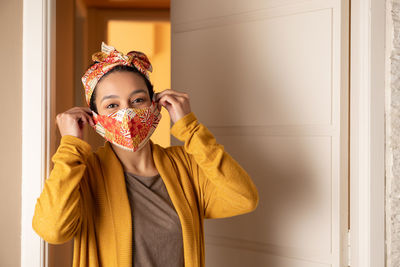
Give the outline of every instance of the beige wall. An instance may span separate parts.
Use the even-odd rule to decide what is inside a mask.
[[[21,149],[22,87],[22,0],[15,0],[11,1],[2,1],[0,11],[0,31],[2,38],[0,45],[1,56],[2,60],[0,66],[0,75],[1,79],[0,90],[2,101],[0,108],[1,119],[0,120],[1,126],[0,145],[3,152],[0,156],[0,168],[1,172],[0,187],[0,212],[1,216],[0,225],[0,238],[2,242],[0,249],[0,266],[20,266],[20,245],[21,223]]]
[[[386,45],[389,49],[387,55],[389,62],[389,66],[387,70],[386,106],[386,200],[386,251],[387,267],[395,267],[400,266],[400,241],[399,237],[400,227],[400,139],[400,74],[400,60],[399,56],[400,52],[400,5],[399,1],[389,0],[387,7],[388,18],[387,23],[388,30],[387,32],[388,36]]]

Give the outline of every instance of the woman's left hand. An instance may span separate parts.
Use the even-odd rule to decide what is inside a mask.
[[[189,94],[170,89],[165,90],[156,94],[155,98],[156,102],[158,101],[161,106],[165,107],[168,111],[173,123],[177,122],[180,119],[191,112],[190,104],[189,99]]]

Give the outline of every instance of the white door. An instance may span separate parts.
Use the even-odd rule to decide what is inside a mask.
[[[346,266],[346,238],[348,223],[348,68],[349,19],[348,1],[340,0],[271,0],[267,1],[211,0],[195,1],[171,0],[172,57],[172,88],[188,92],[190,96],[192,109],[200,121],[206,125],[226,149],[251,175],[259,191],[260,199],[258,208],[252,213],[231,218],[205,221],[206,267],[214,267],[254,267],[333,267]]]

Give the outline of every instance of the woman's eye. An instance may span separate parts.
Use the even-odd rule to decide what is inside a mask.
[[[117,107],[117,104],[111,104],[106,107],[108,109],[109,109]]]
[[[134,100],[133,99],[132,103],[139,103],[144,101],[142,98],[138,98]]]

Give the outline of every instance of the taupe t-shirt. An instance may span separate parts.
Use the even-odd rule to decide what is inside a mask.
[[[125,177],[128,195],[130,203],[132,218],[133,235],[132,239],[133,245],[133,258],[132,262],[134,267],[184,267],[183,249],[182,230],[179,218],[160,175],[149,177],[140,176],[125,172]]]

